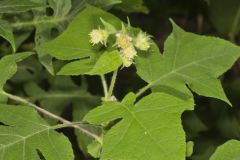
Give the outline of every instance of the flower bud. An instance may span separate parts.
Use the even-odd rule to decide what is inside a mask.
[[[133,61],[133,60],[126,57],[122,54],[121,56],[122,62],[124,67],[130,67],[132,65]]]
[[[122,50],[122,54],[126,57],[130,59],[133,59],[137,54],[137,52],[133,46],[132,45],[130,46],[129,47]]]
[[[137,54],[137,53],[134,47],[132,46],[134,45],[130,45],[130,46],[124,49],[123,49],[120,51],[123,64],[124,67],[128,67],[132,65],[131,64],[133,63],[134,58]]]
[[[94,29],[90,32],[89,37],[90,35],[90,43],[92,43],[94,45],[100,43],[106,46],[107,40],[109,35],[107,31],[102,29]]]
[[[146,33],[140,32],[139,32],[137,36],[134,40],[134,44],[139,50],[146,51],[150,48],[150,44],[149,39],[150,41],[150,35],[149,37]]]

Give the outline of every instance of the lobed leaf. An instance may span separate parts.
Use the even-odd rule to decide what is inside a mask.
[[[0,122],[4,124],[0,126],[0,155],[1,159],[8,160],[18,159],[19,160],[36,159],[40,159],[39,153],[41,153],[45,159],[50,160],[63,159],[70,160],[74,160],[73,152],[71,148],[71,145],[66,137],[59,133],[53,131],[54,127],[49,126],[44,120],[39,117],[37,112],[32,109],[28,107],[20,106],[15,106],[0,104]]]
[[[109,102],[91,111],[85,116],[84,120],[93,124],[103,125],[114,120],[120,119],[120,121],[107,132],[103,140],[103,146],[101,156],[101,160],[144,160],[149,159],[154,160],[158,160],[162,159],[167,160],[174,160],[172,159],[184,160],[186,151],[185,134],[181,124],[181,115],[184,110],[193,109],[193,103],[192,99],[186,101],[164,93],[153,93],[141,99],[138,103],[134,105],[135,95],[131,93],[126,96],[122,102]]]
[[[172,21],[173,31],[166,41],[163,56],[159,51],[157,47],[153,45],[150,50],[150,54],[143,54],[138,56],[136,62],[137,72],[140,77],[147,82],[154,91],[163,91],[184,98],[191,97],[192,95],[188,87],[192,90],[200,95],[217,98],[222,100],[230,104],[224,92],[218,77],[228,70],[238,58],[240,55],[240,48],[229,42],[218,38],[202,36],[190,33],[184,31],[173,22]]]

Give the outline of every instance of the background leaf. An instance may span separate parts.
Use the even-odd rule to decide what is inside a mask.
[[[108,9],[108,8],[113,6],[114,5],[121,3],[122,3],[122,0],[86,0],[86,2],[92,5],[97,7],[104,8]]]
[[[221,34],[226,35],[233,34],[235,35],[239,33],[240,29],[240,1],[236,0],[209,0],[209,6],[208,11],[210,19],[214,26]],[[222,10],[224,7],[224,12],[222,12]]]
[[[76,107],[81,109],[81,105],[79,105],[78,107],[78,102],[81,104],[81,102],[86,100],[89,99],[89,101],[93,101],[97,103],[100,99],[96,96],[94,96],[89,93],[84,89],[80,87],[73,83],[73,81],[68,77],[59,76],[51,80],[50,82],[50,86],[52,86],[46,90],[42,89],[38,84],[31,82],[30,82],[24,86],[25,91],[29,97],[29,99],[33,102],[39,102],[42,107],[47,110],[55,114],[60,116],[66,108],[66,107],[71,106]]]
[[[114,7],[118,9],[119,9],[125,12],[138,12],[147,13],[149,12],[148,8],[144,5],[144,0],[130,0],[132,1],[126,0],[122,0],[122,3],[119,4]]]
[[[8,22],[4,20],[1,20],[0,18],[0,36],[7,40],[11,45],[14,53],[16,50],[15,44],[14,37],[13,33],[12,28]]]
[[[222,145],[218,147],[214,154],[211,156],[210,160],[236,160],[240,158],[240,142],[236,140],[230,140],[228,141]]]
[[[44,5],[37,3],[32,2],[34,1],[28,0],[1,0],[0,3],[0,13],[10,13],[19,12],[23,12],[33,9],[31,8],[46,7],[46,5]]]
[[[9,79],[16,73],[17,69],[17,65],[16,63],[29,56],[32,55],[32,52],[23,52],[25,53],[20,53],[12,55],[5,56],[1,59],[0,60],[0,71],[1,75],[0,80],[0,90],[2,90],[4,85],[8,79]]]
[[[52,39],[55,35],[53,35],[53,29],[56,29],[60,34],[64,30],[66,26],[66,21],[64,24],[64,20],[68,20],[68,15],[71,9],[71,0],[64,0],[58,1],[50,0],[46,1],[38,0],[34,0],[39,3],[45,4],[48,2],[50,7],[53,9],[53,15],[51,16],[47,16],[47,10],[45,9],[37,9],[39,10],[34,9],[33,12],[35,16],[34,15],[34,20],[37,21],[51,21],[56,23],[50,23],[47,25],[43,23],[41,23],[35,26],[36,27],[35,36],[35,42],[36,46],[40,45],[47,42]],[[47,54],[47,53],[36,50],[38,51],[38,56],[39,60],[44,67],[53,75],[54,75],[54,70],[52,61],[52,57]]]

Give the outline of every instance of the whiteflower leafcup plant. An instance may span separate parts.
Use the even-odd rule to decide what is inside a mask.
[[[39,43],[34,50],[3,56],[0,61],[0,103],[0,160],[34,160],[38,159],[55,160],[73,160],[74,156],[71,143],[67,137],[55,129],[73,127],[77,136],[80,148],[85,154],[103,160],[183,160],[192,155],[194,143],[190,141],[187,143],[181,120],[181,116],[184,111],[194,109],[193,92],[202,96],[219,99],[227,103],[230,107],[231,103],[226,96],[218,78],[231,67],[240,56],[240,48],[229,42],[219,38],[202,36],[186,32],[171,20],[172,32],[165,41],[163,54],[160,52],[152,37],[140,29],[131,26],[130,21],[125,23],[113,15],[101,9],[91,6],[87,6],[72,19],[66,29],[57,37],[44,43]],[[49,100],[39,102],[49,107],[41,108],[30,100],[8,93],[8,87],[6,83],[18,70],[17,63],[37,55],[44,55],[58,60],[65,62],[58,67],[56,77],[61,76],[65,77],[64,81],[58,81],[52,86],[63,85],[68,92],[71,88],[72,97],[66,97],[56,102],[50,101],[58,91],[55,87],[50,88],[49,92],[45,92],[32,83],[23,87],[29,95],[34,90],[35,98],[40,95],[49,96]],[[128,69],[130,66],[136,68],[137,75],[147,84],[137,92],[130,92],[120,99],[114,95],[116,81],[125,81],[117,76],[119,70]],[[80,89],[69,81],[69,76],[78,76],[80,75],[99,76],[103,87],[103,95],[101,99],[88,93],[84,85]],[[240,142],[236,140],[230,140],[218,148],[210,159],[215,160],[233,160],[240,158]],[[73,111],[74,121],[70,122],[60,116],[59,108],[53,113],[53,109],[63,103],[72,103],[76,106],[90,103],[94,105],[92,110],[83,116],[76,107]],[[0,33],[15,49],[15,44],[12,40],[11,29],[7,28],[0,29]],[[111,75],[110,83],[106,82],[105,74]],[[40,58],[45,67],[49,66],[47,62]],[[32,7],[37,4],[32,2]],[[80,94],[85,96],[79,98]]]

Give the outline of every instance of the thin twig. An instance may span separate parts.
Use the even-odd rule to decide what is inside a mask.
[[[91,137],[93,138],[101,144],[102,144],[102,142],[101,138],[97,135],[89,131],[84,128],[81,127],[81,126],[74,124],[71,122],[65,119],[50,112],[30,102],[26,100],[25,99],[18,96],[13,95],[4,91],[1,91],[0,94],[7,96],[8,98],[26,105],[32,107],[41,113],[53,119],[57,120],[70,126]]]

